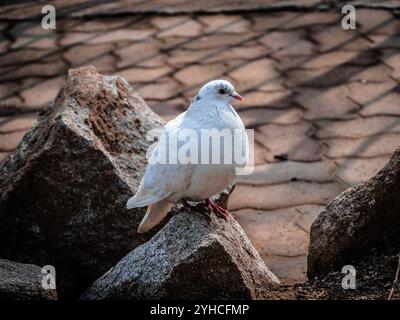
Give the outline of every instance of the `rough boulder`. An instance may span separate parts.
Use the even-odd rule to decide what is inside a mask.
[[[111,269],[91,285],[81,298],[90,300],[129,299],[265,299],[274,298],[272,293],[277,287],[279,282],[275,275],[268,269],[238,223],[231,217],[226,221],[212,217],[211,222],[198,212],[181,210],[178,214],[174,215],[162,229],[149,241],[135,249],[127,255]]]
[[[42,285],[43,278],[45,275],[40,267],[35,265],[18,263],[6,260],[0,259],[0,300],[53,300],[57,299],[57,295],[56,290],[50,289],[44,289]]]
[[[398,249],[400,241],[400,147],[395,152],[387,165],[373,178],[345,191],[334,199],[318,217],[312,225],[308,261],[308,272],[309,278],[326,274],[331,271],[340,271],[343,266],[349,264],[355,259],[367,255],[374,249]]]
[[[149,130],[161,126],[163,122],[146,104],[124,79],[118,76],[105,76],[98,74],[94,67],[83,67],[71,70],[64,86],[60,91],[52,106],[40,115],[37,123],[25,136],[15,152],[0,169],[0,246],[1,258],[40,265],[55,265],[60,296],[78,294],[130,251],[150,238],[152,234],[142,236],[135,232],[146,208],[126,210],[126,200],[136,191],[146,165],[146,151],[151,141],[145,140]]]

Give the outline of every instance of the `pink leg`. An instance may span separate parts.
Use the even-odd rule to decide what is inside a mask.
[[[208,209],[215,214],[218,218],[222,218],[225,220],[227,220],[230,213],[228,211],[221,207],[210,199],[207,199],[206,202]]]

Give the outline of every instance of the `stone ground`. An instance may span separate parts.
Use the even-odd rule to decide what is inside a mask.
[[[50,104],[57,93],[69,68],[90,64],[95,65],[103,74],[118,74],[126,78],[153,109],[167,120],[184,111],[198,88],[210,79],[221,78],[231,80],[246,99],[245,103],[235,105],[246,126],[255,130],[255,172],[249,176],[241,176],[228,205],[272,271],[286,283],[304,281],[310,225],[326,204],[342,191],[372,176],[385,164],[400,141],[400,24],[398,11],[357,9],[357,30],[343,30],[340,26],[341,16],[337,10],[319,11],[235,11],[228,14],[192,13],[165,15],[150,12],[144,15],[124,14],[116,16],[65,17],[57,20],[57,28],[53,31],[42,30],[39,22],[20,17],[18,21],[5,18],[4,11],[0,13],[0,80],[0,161],[4,161],[15,148],[28,128],[34,124],[38,112]]]

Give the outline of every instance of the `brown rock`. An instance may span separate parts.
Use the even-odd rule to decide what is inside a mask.
[[[163,66],[165,67],[149,68],[136,68],[138,67],[129,68],[122,70],[119,72],[121,76],[125,78],[129,83],[150,82],[152,82],[164,76],[170,72],[172,70],[167,66]]]
[[[309,233],[311,226],[313,222],[318,216],[319,214],[324,208],[323,206],[313,205],[305,205],[297,207],[295,209],[299,214],[299,218],[296,222],[296,226],[297,225],[301,228],[308,233]]]
[[[2,59],[0,61],[0,66],[20,65],[22,60],[25,63],[39,60],[43,61],[45,58],[53,61],[59,59],[58,55],[53,55],[51,51],[38,50],[32,49],[19,49],[21,50],[10,51],[2,55]],[[56,57],[56,59],[53,58]]]
[[[399,49],[400,47],[400,37],[397,35],[393,34],[383,35],[373,33],[368,35],[368,38],[374,43],[370,46],[375,49]]]
[[[352,81],[384,81],[387,77],[389,73],[384,74],[385,70],[376,70],[373,68],[368,68],[369,71],[364,72],[365,67],[343,64],[342,65],[338,65],[332,68],[328,67],[327,68],[309,69],[293,69],[287,72],[288,76],[287,86],[292,87],[303,87],[324,88],[334,86],[339,86]],[[373,72],[378,72],[378,76]]]
[[[328,119],[330,118],[337,119],[355,117],[355,113],[360,108],[347,97],[349,94],[349,89],[345,86],[338,86],[336,87],[328,88],[324,90],[308,89],[302,89],[299,94],[295,99],[298,103],[306,109],[305,118],[309,120]]]
[[[119,17],[113,18],[108,16],[107,19],[91,19],[86,21],[71,19],[72,20],[66,19],[59,22],[64,24],[61,30],[66,31],[79,31],[86,32],[101,31],[106,32],[123,27],[127,25],[127,21]],[[57,24],[57,30],[59,27]]]
[[[190,102],[188,102],[181,98],[177,98],[173,99],[164,101],[155,101],[147,100],[147,102],[151,108],[155,113],[161,117],[166,121],[172,120],[173,118],[177,117],[180,113],[184,112],[186,107],[188,106]]]
[[[357,103],[362,106],[361,113],[364,115],[383,114],[387,113],[388,114],[398,111],[393,105],[393,103],[390,103],[392,99],[391,95],[392,91],[396,95],[397,82],[393,81],[388,78],[385,82],[375,82],[365,83],[355,82],[345,85],[350,90],[347,94],[348,97]]]
[[[397,149],[389,162],[377,175],[353,188],[347,190],[334,199],[317,218],[312,225],[308,262],[308,273],[309,277],[326,274],[331,271],[340,269],[355,259],[368,256],[373,248],[393,248],[397,251],[400,238],[400,218],[399,214],[400,208],[399,196],[400,176],[400,149]]]
[[[217,49],[191,50],[182,49],[179,47],[171,51],[171,53],[167,59],[168,64],[173,66],[175,68],[180,68],[184,67],[189,64],[193,64],[199,62],[203,62],[209,58],[213,58],[218,53],[222,51],[217,48]],[[220,62],[222,61],[217,61]]]
[[[271,289],[276,288],[279,281],[267,268],[237,222],[232,217],[227,221],[212,218],[212,222],[208,222],[200,213],[191,212],[177,214],[149,241],[134,250],[122,259],[119,263],[91,285],[81,298],[91,300],[130,299],[272,299]]]
[[[262,164],[264,165],[255,166],[254,170],[251,174],[239,176],[236,179],[237,182],[242,184],[259,185],[271,185],[273,184],[300,180],[305,181],[325,182],[329,182],[333,180],[334,170],[334,165],[328,161],[310,162],[281,161],[283,162],[268,163]]]
[[[0,107],[7,107],[11,106],[20,105],[22,102],[22,100],[18,95],[16,91],[16,87],[14,82],[8,82],[6,83],[1,83],[0,86]]]
[[[328,25],[328,24],[332,25],[337,24],[340,20],[341,16],[333,11],[328,11],[326,12],[302,12],[302,14],[293,19],[287,23],[280,27],[280,29],[295,29],[307,27],[315,25]],[[289,15],[286,12],[285,15]]]
[[[265,125],[258,127],[259,133],[254,136],[256,140],[268,149],[268,161],[276,161],[283,157],[290,160],[299,161],[316,161],[321,159],[320,151],[320,146],[317,140],[313,138],[316,129],[311,125],[305,122],[293,125],[284,125],[286,126],[271,124]]]
[[[392,133],[400,133],[400,124],[397,117],[383,116],[372,116],[365,118],[358,118],[349,120],[337,121],[319,121],[317,126],[321,129],[317,131],[318,138],[322,139],[339,137],[358,138],[366,138],[373,135]]]
[[[1,138],[0,145],[0,151],[5,151],[5,152],[14,150],[16,147],[20,142],[25,133],[25,129],[21,131],[17,131],[8,133],[0,133],[0,140]]]
[[[239,59],[243,61],[243,65],[247,61],[255,59],[260,57],[264,55],[266,51],[264,47],[260,45],[247,43],[246,45],[233,47],[228,50],[220,48],[216,50],[213,50],[213,54],[207,56],[204,62],[223,62],[228,63],[230,60]]]
[[[0,251],[4,258],[41,265],[54,264],[58,274],[60,294],[65,296],[79,291],[79,286],[85,287],[111,267],[124,255],[148,238],[136,234],[136,229],[145,210],[128,211],[124,205],[137,187],[145,167],[145,153],[148,146],[145,137],[148,131],[162,124],[162,120],[151,111],[140,97],[129,86],[125,80],[117,76],[100,76],[92,66],[70,70],[69,78],[51,107],[41,114],[37,123],[25,136],[16,151],[0,169]]]
[[[104,54],[106,55],[101,55],[100,57],[92,59],[88,63],[93,66],[101,73],[111,74],[115,73],[116,67],[115,69],[116,59],[113,54]],[[73,67],[77,67],[74,64]]]
[[[336,23],[334,25],[322,28],[318,26],[314,28],[313,32],[310,32],[312,38],[318,43],[318,47],[320,51],[329,51],[334,49],[362,51],[368,48],[370,44],[357,30],[345,30],[339,26],[339,29]]]
[[[390,92],[378,98],[377,101],[372,101],[365,106],[360,112],[363,116],[380,115],[393,115],[400,116],[400,109],[399,105],[400,97],[400,92],[397,88],[397,91]]]
[[[234,60],[240,60],[243,65],[246,61],[258,58],[265,54],[265,49],[262,45],[255,45],[257,44],[249,46],[239,46],[233,47],[228,50],[224,48],[215,48],[200,50],[189,50],[178,48],[172,51],[168,59],[168,63],[176,67],[181,67],[187,64],[196,63],[213,63],[217,62],[230,63]]]
[[[192,65],[183,69],[179,70],[174,76],[174,78],[187,87],[201,86],[211,80],[221,77],[224,72],[227,68],[223,63],[215,63],[213,64],[197,65]]]
[[[157,82],[151,83],[138,87],[137,86],[137,90],[141,96],[145,99],[164,100],[170,99],[176,97],[178,92],[180,89],[180,85],[174,80],[170,78],[164,77]]]
[[[12,45],[11,49],[27,48],[38,49],[43,49],[47,50],[55,48],[57,45],[57,35],[55,34],[50,33],[50,34],[42,36],[28,36],[18,37]]]
[[[0,54],[5,54],[8,50],[11,44],[11,42],[9,41],[0,34]]]
[[[264,261],[269,265],[271,270],[278,275],[279,273],[279,278],[283,284],[294,284],[305,282],[307,281],[306,271],[307,265],[307,256],[303,255],[291,257],[281,256],[275,256],[271,255],[266,257]],[[293,300],[298,297],[289,297],[287,298]],[[284,297],[280,299],[284,299],[288,296]]]
[[[114,52],[119,58],[117,65],[118,68],[125,68],[130,66],[141,67],[161,67],[166,66],[163,55],[159,51],[161,47],[161,43],[153,38],[149,38],[144,40],[144,41],[131,43],[122,45]]]
[[[64,51],[63,56],[70,64],[74,66],[78,66],[84,64],[92,63],[92,61],[98,59],[107,55],[111,53],[114,47],[112,43],[103,43],[105,44],[89,45],[84,44],[76,46],[71,47]]]
[[[287,108],[292,106],[292,96],[290,90],[284,90],[280,91],[269,92],[261,91],[252,91],[243,95],[245,95],[245,100],[237,106],[236,110],[241,109],[256,107],[267,107]]]
[[[202,15],[198,18],[202,23],[206,25],[204,32],[209,33],[242,33],[250,31],[250,22],[246,20],[240,15],[227,15],[219,14],[217,15]]]
[[[383,50],[383,55],[382,59],[384,63],[392,68],[392,76],[398,80],[400,80],[400,55],[398,55],[398,50]]]
[[[196,38],[196,41],[188,41],[186,40],[182,41],[182,38],[179,42],[184,48],[188,49],[199,50],[206,49],[210,49],[218,47],[222,50],[226,50],[227,45],[232,47],[236,46],[247,45],[253,36],[251,33],[245,34],[228,34],[214,33],[216,34],[205,35],[199,38]],[[171,36],[170,38],[165,38],[166,43],[170,43]]]
[[[157,17],[152,19],[151,22],[154,25],[160,30],[157,34],[157,37],[162,38],[173,36],[189,37],[193,37],[198,36],[202,31],[202,25],[195,20],[187,16],[176,16],[174,17]]]
[[[64,80],[62,76],[58,77],[52,78],[44,80],[39,78],[29,78],[24,81],[24,85],[22,86],[26,88],[21,90],[21,95],[24,101],[21,105],[25,108],[30,108],[34,109],[43,108],[49,105],[53,100],[56,96],[60,89],[62,85]]]
[[[299,19],[304,16],[304,13],[294,12],[272,12],[268,14],[268,18],[267,19],[265,13],[255,14],[251,15],[250,17],[253,23],[252,28],[256,31],[261,31],[280,28],[285,26]]]
[[[288,70],[295,68],[299,68],[302,69],[297,71],[305,71],[302,68],[303,64],[313,59],[314,56],[280,56],[278,61],[277,62],[277,66],[276,68],[281,72],[285,72]]]
[[[249,208],[261,210],[270,210],[306,204],[325,205],[345,189],[339,183],[331,182],[326,183],[314,182],[307,182],[296,181],[292,182],[272,185],[253,186],[247,185],[237,185],[230,196],[227,209],[234,210]]]
[[[233,214],[243,228],[256,249],[266,264],[274,274],[278,276],[282,283],[293,282],[306,281],[307,252],[308,252],[309,237],[308,233],[313,220],[323,207],[315,205],[304,205],[304,206],[264,211],[247,209],[235,211]]]
[[[239,210],[234,213],[235,217],[249,236],[252,242],[260,254],[263,258],[271,255],[276,256],[280,256],[293,257],[307,254],[308,240],[308,236],[305,232],[301,232],[295,223],[297,214],[291,207],[287,209],[282,209],[266,211],[254,210],[249,209]]]
[[[145,39],[151,35],[156,31],[152,29],[135,29],[122,28],[114,30],[104,33],[105,32],[92,33],[70,32],[68,33],[61,39],[60,44],[63,46],[69,46],[79,44],[99,44],[111,42],[126,41],[137,41]]]
[[[46,78],[56,76],[64,73],[67,69],[67,65],[60,59],[59,61],[55,62],[44,63],[40,62],[34,63],[25,63],[22,65],[11,68],[2,74],[2,81],[7,81],[31,77],[44,77]]]
[[[367,65],[379,62],[378,61],[378,56],[371,51],[367,51],[364,53],[360,54],[360,52],[352,51],[335,50],[330,52],[318,55],[313,58],[308,60],[304,63],[302,63],[301,67],[307,69],[315,69],[320,68],[335,67],[342,64],[355,64],[359,65],[363,63]]]
[[[238,89],[242,90],[256,89],[261,86],[267,83],[276,81],[279,76],[275,69],[275,63],[272,59],[262,58],[264,59],[255,60],[240,67],[233,71],[229,73],[229,76],[233,78]]]
[[[350,82],[355,81],[359,81],[363,83],[374,82],[383,82],[388,81],[392,72],[392,69],[382,64],[378,64],[380,65],[371,66],[367,68],[360,68],[358,72],[353,72],[353,74],[348,73],[349,77],[348,81]]]
[[[400,26],[397,19],[393,15],[389,10],[374,10],[373,13],[367,9],[358,9],[357,12],[357,21],[361,26],[361,32],[369,33],[372,29],[374,33],[381,34],[387,34],[392,35],[399,34],[400,30]]]
[[[293,31],[281,32],[275,31],[268,33],[260,39],[260,42],[275,53],[276,53],[280,56],[303,55],[308,55],[313,53],[313,45],[311,42],[304,39],[305,35],[304,32],[298,31]]]
[[[336,159],[337,166],[336,175],[349,186],[354,186],[372,177],[388,162],[389,156],[379,156],[381,157],[365,158],[367,159],[359,158]]]
[[[302,118],[302,110],[293,108],[288,109],[268,108],[253,108],[249,109],[240,110],[239,113],[247,129],[248,128],[253,128],[267,123],[276,124],[292,124],[299,123]]]
[[[51,29],[46,30],[42,28],[41,24],[39,24],[33,21],[19,21],[21,22],[15,24],[9,23],[10,28],[9,33],[13,36],[11,37],[16,38],[22,36],[43,36],[56,33],[55,32],[55,31]]]
[[[0,152],[0,166],[5,162],[9,154],[8,152]]]
[[[254,165],[260,165],[264,164],[267,161],[268,157],[268,150],[259,143],[256,141],[254,141]]]
[[[376,135],[358,139],[352,138],[336,138],[328,139],[324,142],[326,146],[326,151],[323,153],[329,158],[359,158],[363,157],[368,158],[381,156],[385,156],[389,157],[397,147],[399,145],[400,137],[398,134],[384,134],[382,135]]]

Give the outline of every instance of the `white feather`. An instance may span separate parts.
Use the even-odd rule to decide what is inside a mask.
[[[230,104],[230,100],[225,97],[219,98],[215,87],[221,85],[231,85],[227,82],[219,80],[206,84],[200,91],[197,97],[192,102],[188,110],[166,124],[163,137],[154,148],[144,175],[135,196],[129,199],[127,205],[128,209],[136,207],[147,206],[162,201],[176,202],[182,199],[198,201],[205,199],[221,191],[232,182],[235,174],[235,164],[183,164],[177,163],[171,164],[153,163],[156,157],[167,159],[172,150],[170,141],[183,129],[195,130],[199,137],[202,129],[215,129],[219,130],[226,129],[233,130],[238,129],[245,132],[243,122]],[[232,147],[243,147],[241,144],[245,144],[247,149],[247,138],[235,143],[240,144]],[[182,146],[178,144],[178,151]],[[223,150],[216,150],[222,154]],[[202,148],[199,142],[198,148]]]

